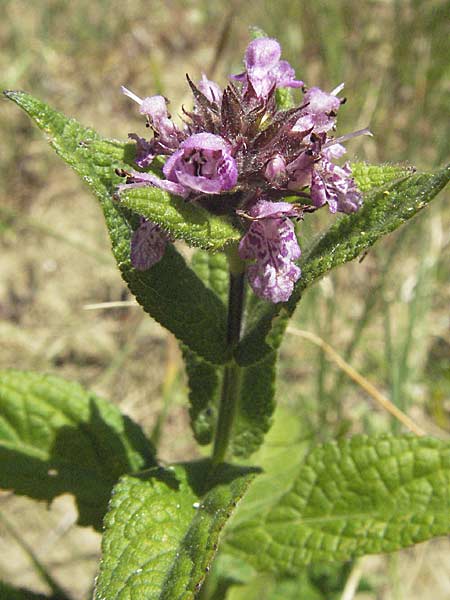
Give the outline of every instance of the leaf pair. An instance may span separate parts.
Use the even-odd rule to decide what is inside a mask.
[[[210,214],[206,210],[151,187],[133,189],[123,194],[120,204],[112,199],[120,179],[114,171],[133,165],[134,145],[101,139],[93,130],[82,126],[29,95],[12,91],[4,93],[25,111],[47,135],[53,148],[87,183],[100,201],[111,238],[113,251],[122,274],[130,289],[144,309],[197,355],[211,364],[223,364],[229,360],[225,339],[226,312],[223,303],[198,279],[172,246],[160,262],[148,271],[138,272],[131,267],[129,246],[132,232],[130,215],[123,207],[130,209],[157,223],[175,238],[183,239],[195,246],[215,251],[239,240],[239,232],[224,218]],[[359,186],[366,194],[363,207],[356,213],[343,217],[303,254],[302,275],[289,302],[275,305],[257,300],[248,316],[245,334],[236,351],[236,360],[243,365],[255,364],[279,347],[285,327],[304,290],[315,281],[333,268],[359,256],[381,237],[393,231],[428,204],[450,179],[450,168],[445,168],[435,174],[413,174],[409,168],[386,165],[378,167],[358,163],[353,166],[353,173]]]
[[[38,100],[22,92],[6,92],[7,96],[27,112],[48,136],[54,149],[88,184],[99,200],[103,210],[117,263],[128,286],[145,311],[173,333],[183,344],[190,386],[191,414],[194,433],[199,443],[207,443],[211,440],[223,365],[231,359],[226,344],[226,287],[228,279],[225,257],[220,253],[214,254],[198,251],[190,268],[171,244],[162,260],[146,272],[135,271],[130,262],[130,241],[135,220],[129,208],[158,223],[174,237],[183,239],[194,245],[216,251],[239,239],[239,233],[223,218],[212,215],[203,209],[151,187],[129,190],[120,202],[113,200],[115,189],[120,179],[114,172],[133,164],[134,146],[102,139],[93,131],[62,115]],[[364,205],[358,212],[341,218],[325,234],[303,253],[302,275],[289,302],[273,305],[253,297],[248,305],[244,335],[234,354],[234,360],[243,367],[241,397],[235,429],[234,452],[245,457],[257,448],[269,426],[274,406],[273,389],[277,353],[287,324],[304,290],[331,269],[357,257],[384,235],[394,230],[424,207],[448,181],[450,169],[444,169],[435,174],[415,174],[407,167],[386,165],[377,167],[358,163],[353,165],[353,173],[359,186],[366,194]]]
[[[121,592],[140,600],[148,598],[191,598],[200,587],[217,549],[219,534],[257,470],[223,465],[213,470],[207,460],[164,468],[156,466],[153,448],[139,427],[111,405],[90,393],[77,384],[52,376],[11,370],[0,372],[0,487],[34,499],[50,501],[62,493],[74,494],[79,513],[78,524],[91,525],[100,530],[109,503],[103,547],[103,559],[97,584],[96,598],[119,599]],[[28,593],[4,587],[12,597],[26,598]]]
[[[16,371],[0,372],[0,486],[34,498],[50,500],[60,493],[74,493],[80,513],[80,523],[98,526],[115,477],[123,476],[115,486],[105,522],[102,560],[95,599],[118,600],[125,596],[133,600],[188,600],[196,597],[216,552],[221,531],[256,474],[256,470],[225,465],[212,469],[208,460],[165,467],[154,466],[153,450],[138,427],[121,415],[119,411],[76,385],[54,377]],[[437,440],[404,436],[363,436],[315,447],[304,461],[306,443],[290,443],[283,424],[281,438],[286,444],[277,461],[265,462],[266,472],[258,476],[224,535],[224,551],[251,566],[258,572],[290,577],[311,561],[347,560],[365,553],[391,551],[450,531],[450,443]]]
[[[259,363],[255,363],[247,367],[241,367],[239,393],[231,440],[231,454],[240,457],[248,457],[259,448],[271,424],[272,415],[275,408],[275,385],[277,353],[272,351]],[[188,375],[191,423],[195,438],[201,444],[208,444],[212,442],[217,415],[224,367],[209,364],[184,346],[182,349]],[[203,251],[196,251],[192,261],[192,267],[205,284],[225,303],[227,299],[228,281],[228,266],[225,254],[210,254]]]

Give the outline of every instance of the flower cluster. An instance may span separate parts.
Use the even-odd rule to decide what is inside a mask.
[[[192,112],[183,111],[183,127],[177,127],[168,113],[166,98],[159,96],[141,98],[124,87],[123,92],[138,104],[154,135],[150,141],[130,133],[137,146],[135,162],[143,171],[129,171],[120,190],[144,186],[154,186],[192,202],[211,208],[216,205],[234,218],[244,233],[238,251],[242,260],[248,261],[247,276],[253,291],[260,297],[272,302],[282,302],[288,300],[302,271],[295,263],[301,255],[292,220],[326,205],[331,212],[351,213],[361,207],[362,197],[352,177],[350,165],[339,166],[334,162],[346,152],[341,142],[351,137],[369,132],[364,130],[339,138],[333,137],[338,110],[345,100],[339,97],[343,84],[328,93],[316,87],[306,88],[303,82],[296,79],[294,70],[289,63],[281,59],[281,47],[275,39],[259,38],[250,43],[244,56],[245,72],[231,77],[233,81],[223,90],[204,75],[197,86],[188,78],[194,99]],[[135,269],[148,269],[162,257],[167,240],[166,234],[153,224],[143,219],[132,240],[132,261]],[[277,108],[277,88],[301,88],[303,93],[302,104],[286,110]],[[163,170],[164,179],[147,170],[156,156],[167,157]],[[283,201],[287,196],[299,198],[295,203]]]

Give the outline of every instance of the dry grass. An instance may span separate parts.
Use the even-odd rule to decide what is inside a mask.
[[[281,40],[286,55],[305,81],[331,88],[344,79],[349,101],[342,113],[340,132],[370,125],[376,137],[353,142],[352,152],[371,161],[409,162],[426,169],[439,165],[448,155],[448,119],[444,118],[449,95],[444,1],[374,0],[360,3],[323,0],[313,3],[281,2],[233,3],[170,0],[166,2],[120,1],[2,0],[0,73],[3,87],[25,89],[109,137],[125,138],[129,131],[144,132],[134,107],[118,91],[122,83],[142,94],[163,93],[172,99],[173,112],[188,99],[185,72],[197,79],[203,70],[223,83],[228,73],[238,71],[250,24],[256,24]],[[134,307],[85,312],[84,304],[130,299],[112,259],[102,217],[85,188],[51,152],[26,117],[5,101],[1,103],[0,224],[2,263],[0,278],[0,366],[47,371],[78,380],[116,403],[150,431],[166,397],[171,397],[170,415],[164,425],[170,442],[162,442],[161,453],[166,460],[185,458],[195,451],[187,426],[184,383],[180,358],[172,338]],[[349,360],[426,430],[443,436],[449,429],[449,387],[443,379],[449,368],[449,210],[442,197],[424,218],[377,247],[362,263],[343,268],[310,291],[296,317],[296,325],[316,332],[344,355],[348,344],[358,339]],[[281,399],[314,427],[331,435],[350,429],[380,430],[390,426],[387,416],[376,411],[327,364],[322,352],[288,338],[283,349]],[[50,511],[27,500],[0,496],[0,509],[18,528],[56,578],[67,585],[74,598],[85,598],[94,570],[99,537],[72,526],[74,516],[70,501],[64,498]],[[434,542],[389,558],[363,564],[376,583],[376,597],[385,600],[448,599],[450,558],[446,542]],[[0,574],[10,581],[40,588],[28,559],[1,525]],[[368,300],[377,292],[373,307]]]

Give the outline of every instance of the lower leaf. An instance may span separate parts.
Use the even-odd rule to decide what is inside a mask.
[[[225,550],[243,559],[260,571],[271,571],[277,574],[294,575],[300,567],[314,561],[344,561],[364,554],[390,552],[441,535],[450,534],[450,443],[428,438],[386,436],[359,436],[336,443],[329,443],[315,448],[297,472],[289,488],[281,497],[275,494],[272,502],[262,506],[258,512],[248,513],[246,519],[239,518],[239,512],[227,531]]]
[[[62,493],[73,493],[79,512],[78,523],[100,529],[112,488],[121,475],[151,466],[154,462],[152,447],[139,427],[128,418],[122,415],[117,408],[83,389],[80,385],[53,376],[11,370],[0,372],[0,488],[13,490],[18,494],[49,502]]]
[[[96,587],[95,600],[117,600],[125,598],[132,600],[184,600],[193,599],[199,590],[216,552],[220,532],[254,476],[255,471],[222,464],[213,471],[208,460],[162,468],[156,468],[139,475],[124,477],[115,488],[105,522],[106,529],[102,545],[103,555]]]

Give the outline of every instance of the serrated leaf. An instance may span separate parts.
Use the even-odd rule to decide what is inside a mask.
[[[78,523],[100,529],[112,488],[121,475],[139,470],[154,464],[153,450],[140,428],[116,408],[78,385],[54,376],[10,370],[0,372],[0,488],[11,489],[16,493],[49,502],[62,493],[72,493],[75,497],[79,513]]]
[[[264,441],[264,437],[272,423],[272,417],[275,407],[275,385],[277,353],[272,351],[261,362],[242,369],[240,395],[232,436],[232,449],[233,455],[244,458],[248,457],[256,451]]]
[[[218,407],[223,371],[221,367],[208,363],[185,346],[181,345],[188,381],[190,406],[189,411],[191,425],[195,438],[199,444],[204,445],[212,442]],[[202,250],[197,250],[192,257],[191,265],[194,271],[200,278],[223,302],[224,310],[228,300],[228,289],[229,279],[228,262],[225,254],[221,253],[212,254]]]
[[[217,416],[221,382],[222,382],[223,368],[209,364],[187,348],[182,346],[183,358],[185,362],[186,372],[188,378],[189,394],[189,400],[190,404],[189,411],[191,426],[195,438],[199,444],[206,445],[212,442]]]
[[[234,227],[225,217],[216,216],[199,206],[152,187],[144,187],[131,189],[120,194],[121,204],[159,225],[176,239],[183,239],[190,245],[214,251],[222,249],[226,244],[237,243],[242,236],[241,232]]]
[[[365,195],[364,206],[357,212],[340,218],[322,237],[303,253],[302,264],[302,276],[298,282],[291,297],[288,302],[274,305],[260,300],[255,302],[243,337],[235,352],[237,362],[242,365],[248,365],[260,360],[267,354],[279,347],[286,327],[304,290],[332,269],[356,258],[369,248],[379,239],[398,228],[425,207],[448,183],[450,176],[450,167],[446,167],[435,173],[413,174]]]
[[[421,210],[443,189],[450,179],[450,167],[446,167],[435,173],[414,174],[399,181],[386,186],[380,191],[373,192],[366,195],[363,207],[357,212],[342,218],[329,229],[325,235],[308,250],[303,260],[303,270],[302,277],[296,289],[292,302],[295,303],[302,291],[317,279],[333,268],[356,258],[380,238],[398,228]]]
[[[227,258],[224,253],[212,253],[201,250],[197,250],[192,257],[191,266],[194,271],[207,286],[215,292],[226,306],[228,302],[229,272]]]
[[[259,570],[291,575],[304,565],[314,561],[340,561],[367,554],[393,551],[450,532],[450,444],[437,439],[386,436],[357,436],[349,440],[325,444],[314,449],[300,468],[289,489],[269,506],[229,527],[226,534],[225,551],[242,558]]]
[[[374,165],[362,162],[351,163],[352,175],[357,184],[359,189],[364,193],[376,188],[381,187],[393,181],[398,180],[415,172],[414,167],[392,164]]]
[[[95,595],[96,600],[117,600],[125,598],[132,600],[190,600],[195,598],[215,554],[220,533],[234,508],[254,476],[254,471],[226,465],[219,466],[209,478],[210,463],[205,461],[166,468],[156,468],[138,476],[127,476],[116,486],[105,522],[106,528],[102,546],[103,554]]]
[[[115,173],[115,168],[122,169],[132,165],[135,150],[133,145],[103,139],[93,130],[82,126],[74,120],[54,110],[44,103],[25,93],[9,91],[4,93],[25,111],[48,137],[51,145],[60,157],[87,183],[101,204],[112,243],[113,252],[124,279],[144,310],[202,357],[212,362],[223,363],[226,359],[225,328],[226,315],[223,307],[214,294],[210,292],[187,266],[184,260],[172,246],[168,248],[162,260],[148,271],[138,272],[130,264],[130,244],[132,229],[124,211],[112,199],[116,186],[123,181]]]

